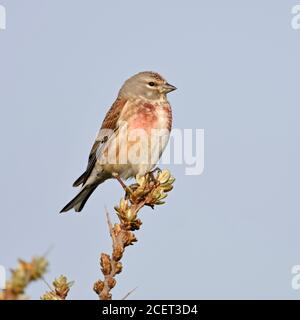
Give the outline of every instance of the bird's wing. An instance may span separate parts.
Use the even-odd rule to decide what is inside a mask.
[[[113,104],[107,113],[103,121],[100,129],[89,155],[88,163],[86,171],[74,182],[73,186],[75,187],[85,183],[90,175],[94,167],[97,160],[97,155],[99,148],[102,148],[109,139],[112,134],[117,130],[118,126],[118,121],[120,117],[122,111],[127,101],[126,99],[118,98]]]

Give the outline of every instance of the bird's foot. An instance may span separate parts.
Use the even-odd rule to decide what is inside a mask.
[[[161,173],[162,170],[158,167],[157,167],[148,173],[152,181],[156,181],[154,174],[157,172],[157,173]]]
[[[119,174],[115,173],[112,174],[114,178],[118,181],[124,190],[126,194],[125,197],[126,198],[128,198],[128,195],[132,195],[133,192],[130,187],[126,185],[120,177]]]

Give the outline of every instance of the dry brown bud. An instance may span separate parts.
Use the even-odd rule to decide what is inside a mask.
[[[113,251],[113,255],[112,255],[114,260],[117,261],[119,261],[122,257],[124,250],[123,246],[121,244],[117,244],[114,248]]]
[[[53,285],[55,289],[55,293],[64,300],[66,297],[70,289],[70,288],[73,284],[73,282],[68,282],[66,277],[62,275],[61,276],[55,279],[53,283]]]
[[[100,280],[98,280],[94,283],[94,287],[93,288],[95,292],[99,295],[104,288],[104,282]]]
[[[102,269],[103,274],[105,275],[109,275],[111,271],[111,260],[109,255],[104,253],[102,253],[101,256],[100,262]]]
[[[126,231],[123,236],[122,241],[124,242],[124,246],[132,245],[134,241],[135,243],[137,240],[134,234],[132,233],[134,232]]]
[[[107,280],[107,284],[111,290],[116,284],[116,280],[114,278],[110,278]]]
[[[115,273],[118,274],[122,271],[122,264],[120,261],[116,263],[115,268]]]

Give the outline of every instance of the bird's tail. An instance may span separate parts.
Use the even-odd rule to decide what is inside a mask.
[[[98,184],[94,184],[92,185],[88,185],[84,186],[78,194],[59,212],[61,213],[66,212],[72,209],[73,207],[76,212],[80,212],[83,208],[85,204],[89,198],[96,188],[97,188]]]

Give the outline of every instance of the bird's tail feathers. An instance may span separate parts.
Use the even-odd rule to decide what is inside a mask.
[[[84,182],[86,179],[86,171],[73,183],[73,187],[77,187],[84,183]]]
[[[66,212],[72,209],[73,207],[76,212],[80,212],[83,208],[86,202],[94,191],[97,188],[98,184],[94,184],[92,185],[88,185],[84,186],[78,194],[59,212],[61,213]]]

